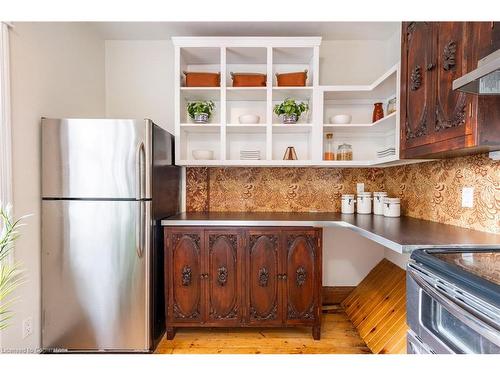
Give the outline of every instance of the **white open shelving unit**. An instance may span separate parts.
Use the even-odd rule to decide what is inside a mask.
[[[384,112],[389,99],[395,97],[399,106],[399,64],[391,68],[372,84],[366,85],[319,86],[319,53],[321,37],[174,37],[175,59],[175,120],[176,164],[188,166],[323,166],[358,167],[391,165],[399,161],[399,110],[372,124],[371,118],[374,102],[384,102]],[[288,97],[308,103],[310,108],[295,125],[284,125],[273,112],[273,106]],[[335,147],[344,142],[349,143],[353,146],[354,161],[323,161],[323,148],[327,131],[334,134]],[[186,113],[187,102],[196,100],[214,100],[216,108],[208,124],[194,124]],[[221,72],[221,87],[184,87],[184,71]],[[255,72],[267,74],[267,87],[232,87],[231,72]],[[306,87],[277,87],[276,73],[308,70]],[[342,113],[350,113],[353,119],[352,124],[344,125],[328,124],[329,116]],[[195,160],[191,152],[198,149],[213,150],[214,160]],[[260,150],[261,160],[239,160],[241,150]],[[243,114],[257,114],[261,118],[258,124],[239,124],[238,117]],[[384,158],[377,158],[377,151],[390,146],[396,148],[396,155]],[[288,146],[295,148],[299,160],[282,160]]]

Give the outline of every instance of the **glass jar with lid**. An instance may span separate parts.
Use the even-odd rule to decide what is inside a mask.
[[[333,133],[326,133],[326,141],[324,153],[324,160],[335,160],[335,153],[333,141]]]
[[[338,160],[353,160],[353,154],[352,147],[350,144],[344,143],[338,146],[337,159]]]

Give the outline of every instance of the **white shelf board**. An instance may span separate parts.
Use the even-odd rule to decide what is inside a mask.
[[[307,101],[312,99],[313,93],[313,87],[309,86],[295,86],[285,87],[273,86],[273,92],[272,96],[274,101],[282,101],[287,98],[291,98],[297,100]]]
[[[307,133],[312,131],[312,124],[304,124],[299,123],[295,124],[274,124],[272,125],[273,133],[283,134],[292,133]]]
[[[369,124],[324,124],[323,127],[324,131],[331,132],[353,132],[360,131],[373,133],[375,132],[386,133],[392,130],[396,129],[396,111],[387,116],[373,123]]]
[[[216,167],[220,166],[261,167],[305,167],[309,166],[318,167],[358,168],[371,167],[377,166],[382,167],[407,164],[409,163],[424,162],[428,160],[398,160],[396,156],[388,156],[388,157],[366,160],[336,161],[324,161],[302,160],[179,160],[176,165],[195,166],[212,166]]]
[[[267,87],[226,87],[226,99],[232,101],[266,101],[267,97]]]
[[[181,131],[197,133],[215,133],[219,132],[221,128],[220,124],[210,124],[212,123],[205,124],[183,123],[180,126]]]
[[[397,87],[397,71],[400,64],[396,64],[371,84],[365,85],[338,85],[320,86],[320,88],[324,93],[324,101],[333,100],[344,100],[376,99],[379,100],[386,99],[396,95]]]
[[[180,89],[181,95],[181,99],[189,101],[202,100],[207,100],[220,101],[221,91],[220,87],[181,87]]]
[[[267,124],[227,124],[226,127],[226,131],[229,133],[265,133],[267,128]]]

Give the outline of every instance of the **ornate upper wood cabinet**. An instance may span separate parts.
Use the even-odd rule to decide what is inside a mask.
[[[493,23],[451,22],[404,22],[402,28],[401,91],[401,125],[400,154],[401,158],[415,158],[438,157],[500,149],[500,96],[481,97],[452,90],[453,80],[476,68],[478,59],[491,52],[498,42],[498,34]]]
[[[165,232],[165,251],[167,338],[173,339],[176,327],[197,326],[217,327],[262,326],[312,326],[313,338],[320,339],[321,295],[321,229],[307,228],[266,228],[166,227]]]

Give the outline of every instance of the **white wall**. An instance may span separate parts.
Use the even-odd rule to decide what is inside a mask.
[[[390,249],[386,248],[385,247],[384,254],[384,258],[388,259],[388,260],[397,265],[402,269],[406,269],[406,265],[409,259],[410,255],[411,254],[400,254]]]
[[[173,79],[174,69],[173,44],[169,41],[113,41],[105,41],[106,91],[106,117],[131,118],[151,118],[154,122],[173,133],[174,129],[174,88]]]
[[[367,40],[341,40],[337,41],[322,41],[320,48],[320,85],[335,85],[350,84],[357,85],[370,84],[391,67],[394,64],[389,64],[387,53],[387,41]]]
[[[22,235],[17,242],[15,253],[16,260],[22,263],[26,280],[16,293],[18,300],[14,306],[15,316],[10,327],[2,333],[2,347],[18,349],[25,348],[35,349],[40,347],[40,117],[103,117],[105,113],[104,78],[104,43],[85,24],[73,23],[15,23],[15,27],[10,33],[13,158],[13,194],[15,216],[34,214],[25,221],[26,225],[21,231]],[[24,339],[22,337],[22,320],[28,317],[33,317],[33,334]]]
[[[384,258],[384,247],[346,228],[323,228],[323,286],[356,286],[367,275],[370,270]]]

